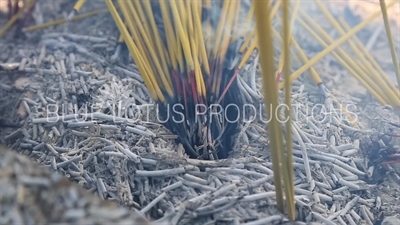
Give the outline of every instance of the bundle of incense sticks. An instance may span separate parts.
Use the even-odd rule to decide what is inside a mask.
[[[112,1],[105,1],[121,33],[122,37],[127,45],[149,91],[151,96],[158,106],[158,111],[168,129],[179,136],[179,142],[183,144],[188,155],[193,158],[214,159],[226,158],[232,146],[232,136],[238,131],[243,101],[236,79],[239,71],[245,64],[253,52],[256,46],[255,42],[253,14],[255,10],[248,1],[197,1],[117,1],[119,8],[118,12]]]

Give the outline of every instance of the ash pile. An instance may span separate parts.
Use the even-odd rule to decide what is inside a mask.
[[[266,125],[268,120],[262,102],[259,71],[256,54],[241,71],[238,77],[238,94],[244,97],[247,106],[228,155],[222,160],[193,159],[177,141],[179,137],[160,124],[158,112],[144,84],[137,68],[132,62],[115,61],[115,48],[118,40],[110,34],[114,29],[111,22],[106,23],[99,16],[87,19],[86,24],[95,24],[97,30],[87,34],[74,34],[73,23],[37,36],[39,40],[36,44],[6,43],[8,56],[1,63],[1,139],[5,143],[48,169],[63,175],[104,199],[139,212],[151,221],[161,224],[278,224],[289,222],[276,208],[272,169]],[[327,98],[304,77],[293,82],[293,120],[295,183],[295,194],[298,224],[320,223],[329,224],[378,224],[387,216],[399,214],[398,198],[392,197],[399,193],[398,182],[398,172],[395,164],[384,163],[393,160],[387,157],[398,153],[398,139],[386,135],[395,133],[398,129],[395,125],[399,118],[394,109],[377,106],[362,108],[363,101],[354,97],[334,93],[337,98]],[[75,221],[82,221],[83,214],[74,214]],[[352,124],[350,117],[357,118],[357,125]],[[391,194],[387,188],[388,184],[393,188]],[[347,113],[343,111],[343,106],[347,106]],[[63,187],[53,186],[61,191]],[[61,212],[70,215],[70,211]]]

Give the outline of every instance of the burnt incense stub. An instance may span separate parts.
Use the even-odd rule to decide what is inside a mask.
[[[206,102],[201,104],[190,101],[184,101],[180,96],[174,101],[178,103],[165,104],[157,103],[157,113],[161,119],[160,123],[164,124],[170,131],[178,136],[177,141],[183,145],[186,153],[190,158],[203,159],[222,159],[227,158],[232,150],[234,142],[234,137],[239,131],[240,122],[242,117],[240,113],[244,102],[235,79],[231,86],[226,92],[224,97],[219,104],[213,95]],[[226,74],[232,77],[235,71],[231,70],[226,70]]]

